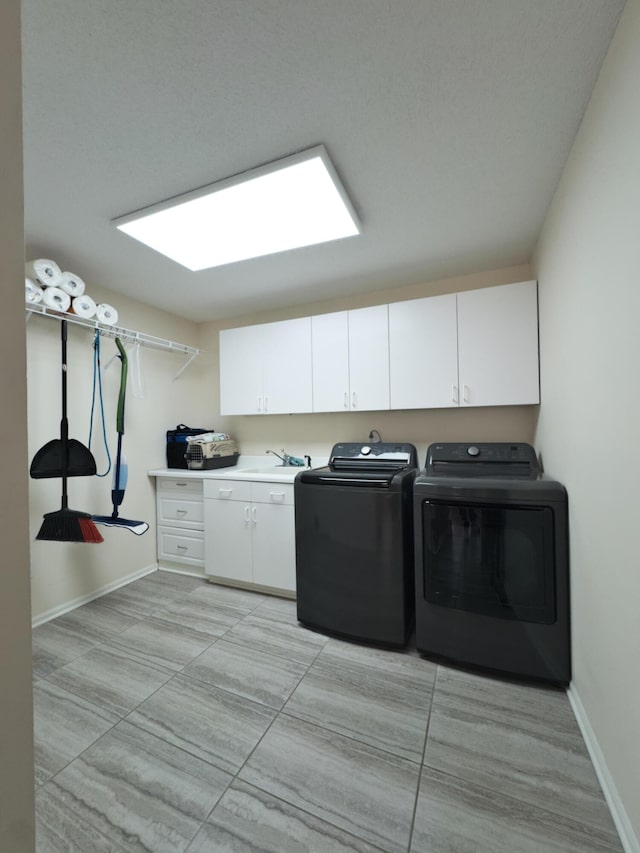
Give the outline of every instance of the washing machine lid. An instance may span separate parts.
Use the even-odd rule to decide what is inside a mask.
[[[467,478],[522,479],[530,480],[540,477],[540,468],[534,448],[527,443],[511,442],[493,442],[459,443],[434,443],[428,447],[424,473],[431,477]]]

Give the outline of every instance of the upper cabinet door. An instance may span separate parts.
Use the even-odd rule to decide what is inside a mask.
[[[539,376],[537,308],[537,286],[535,281],[457,293],[460,401],[460,406],[509,405],[533,404],[539,402]]]
[[[458,405],[458,366],[456,293],[389,304],[390,405],[392,409],[451,407]]]
[[[302,318],[267,324],[263,326],[264,391],[263,408],[266,414],[311,412],[312,408],[311,327],[311,317]]]
[[[351,410],[378,410],[389,409],[389,348],[388,305],[381,305],[373,307],[348,311],[349,339],[350,405]]]
[[[348,323],[348,312],[345,311],[314,316],[311,318],[312,342],[313,404],[313,412],[326,412],[347,411],[350,407]]]
[[[239,328],[223,330],[219,333],[220,395],[220,415],[253,414],[262,413],[264,404],[263,395],[263,326],[248,326]]]

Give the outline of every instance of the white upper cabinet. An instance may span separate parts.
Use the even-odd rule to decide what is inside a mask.
[[[435,408],[456,406],[458,402],[458,366],[456,293],[389,304],[390,405],[392,409]]]
[[[219,333],[220,384],[220,415],[239,414],[255,414],[261,411],[263,390],[262,345],[262,336],[261,327],[249,326],[239,328],[224,330]]]
[[[539,403],[537,288],[535,280],[512,284],[235,329],[220,331],[221,415],[354,411],[532,404]]]
[[[324,412],[389,409],[388,321],[387,305],[368,308],[313,316],[312,324],[313,412]]]
[[[267,324],[263,326],[263,347],[264,387],[263,410],[266,414],[310,412],[312,407],[311,327],[311,317],[297,319]]]
[[[311,341],[311,317],[220,331],[220,399],[221,415],[294,413],[311,411],[312,400]]]
[[[513,284],[457,293],[458,321],[458,342],[460,406],[520,405],[539,403],[539,372],[537,306],[537,286],[535,280]]]
[[[350,409],[349,350],[348,325],[348,311],[312,316],[312,326],[313,412],[327,412],[346,411]]]
[[[348,311],[349,339],[350,407],[352,411],[361,411],[389,409],[389,349],[388,304]]]

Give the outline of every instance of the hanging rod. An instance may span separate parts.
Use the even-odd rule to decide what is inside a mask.
[[[52,310],[39,303],[25,305],[27,316],[27,320],[33,315],[45,316],[59,321],[65,319],[69,323],[98,331],[103,335],[113,338],[117,337],[124,343],[132,343],[150,347],[156,349],[175,352],[186,356],[187,360],[174,377],[174,382],[191,363],[204,350],[118,326],[105,324],[93,319],[82,318],[74,314]]]

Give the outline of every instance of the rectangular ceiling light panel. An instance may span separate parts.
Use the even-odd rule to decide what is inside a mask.
[[[117,228],[193,271],[339,239],[361,233],[358,219],[324,147],[320,145],[306,151],[114,220]]]

